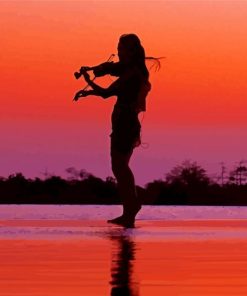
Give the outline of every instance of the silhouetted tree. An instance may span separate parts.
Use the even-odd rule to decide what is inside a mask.
[[[59,176],[51,176],[51,177],[45,180],[43,184],[44,184],[45,191],[51,198],[55,199],[58,203],[61,202],[61,198],[60,197],[67,186],[66,181]]]
[[[240,186],[244,184],[246,184],[247,178],[247,168],[244,164],[244,161],[240,161],[233,171],[230,172],[230,176],[229,179],[230,183],[232,183]]]
[[[204,169],[195,162],[192,162],[188,160],[187,160],[182,163],[182,164],[175,167],[166,175],[166,182],[169,184],[175,184],[184,186],[195,187],[202,186],[206,186],[210,184],[210,180],[206,173],[205,169]]]
[[[88,178],[91,174],[87,172],[87,171],[83,169],[77,170],[77,169],[73,167],[70,167],[66,169],[66,172],[71,176],[67,179],[72,181],[77,180],[83,180]]]
[[[109,183],[113,184],[117,184],[117,182],[115,178],[110,176],[109,176],[107,177],[106,178],[106,182]]]
[[[225,180],[227,177],[225,176],[226,172],[226,168],[224,163],[222,162],[220,163],[221,167],[221,171],[219,179],[221,183],[221,186],[224,186]]]
[[[155,180],[152,182],[147,183],[145,186],[145,191],[146,189],[145,195],[143,201],[144,204],[155,204],[159,203],[160,199],[161,196],[163,195],[166,185],[164,181],[159,179],[160,180]]]

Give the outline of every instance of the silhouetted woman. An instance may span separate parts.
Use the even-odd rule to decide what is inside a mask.
[[[107,62],[95,67],[83,67],[79,70],[92,90],[80,90],[75,97],[75,101],[80,97],[91,95],[99,96],[106,98],[113,96],[117,96],[117,100],[112,115],[111,152],[111,160],[112,170],[117,181],[119,194],[123,202],[123,214],[119,217],[107,221],[113,223],[129,227],[134,227],[135,217],[141,208],[141,202],[138,198],[136,191],[134,176],[129,166],[129,162],[135,147],[139,146],[141,143],[140,135],[141,127],[138,117],[139,112],[145,111],[145,101],[147,94],[151,88],[149,81],[149,73],[145,64],[145,52],[138,37],[134,34],[125,34],[120,37],[118,45],[118,52],[119,62],[115,63],[111,62]],[[103,88],[93,82],[86,71],[93,70],[95,77],[107,74],[120,77],[115,81],[107,88]]]

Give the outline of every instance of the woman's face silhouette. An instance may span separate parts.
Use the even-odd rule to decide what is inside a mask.
[[[118,46],[117,50],[118,48],[118,54],[119,60],[123,63],[127,63],[131,62],[133,56],[133,52],[126,46],[123,43],[119,42]]]

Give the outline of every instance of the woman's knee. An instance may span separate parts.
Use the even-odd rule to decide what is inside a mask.
[[[129,165],[129,161],[132,154],[132,152],[131,152],[128,154],[124,154],[119,152],[115,150],[112,150],[111,153],[111,164],[112,170],[115,176],[123,175],[121,174],[126,174],[126,172],[130,170]]]
[[[122,174],[125,167],[126,166],[117,159],[115,159],[113,158],[111,162],[111,165],[113,173],[117,179]]]

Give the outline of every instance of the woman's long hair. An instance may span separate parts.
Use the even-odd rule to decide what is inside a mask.
[[[152,60],[154,63],[151,68],[155,65],[156,65],[156,70],[158,70],[161,66],[159,59],[161,59],[162,58],[146,57],[145,55],[145,51],[138,36],[132,33],[130,34],[125,34],[120,36],[119,43],[120,43],[133,53],[133,58],[132,62],[138,66],[138,67],[142,72],[145,78],[148,79],[149,77],[149,72],[146,65],[145,60]]]

